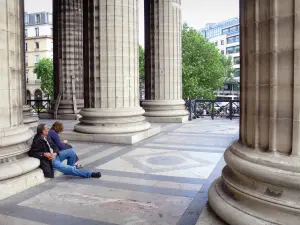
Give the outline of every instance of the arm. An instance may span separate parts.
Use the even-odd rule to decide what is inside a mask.
[[[42,148],[42,146],[39,139],[34,138],[30,151],[28,153],[30,157],[39,158],[37,159],[43,160],[41,159],[46,159],[46,158],[44,154],[45,153]]]

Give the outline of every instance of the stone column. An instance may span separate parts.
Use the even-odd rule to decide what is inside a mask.
[[[209,203],[218,216],[231,225],[273,224],[290,225],[299,223],[300,215],[300,168],[299,145],[300,137],[299,133],[300,105],[299,101],[300,93],[300,19],[299,15],[300,9],[300,2],[296,0],[273,1],[259,0],[240,0],[241,18],[241,106],[240,139],[224,152],[227,165],[223,170],[221,178],[214,182],[209,192]]]
[[[61,97],[59,102],[58,115],[58,119],[76,119],[79,112],[84,106],[83,62],[83,0],[55,0],[53,5],[54,11],[53,37],[54,39],[54,60],[55,94],[54,92],[55,99],[54,104],[58,99],[60,93]]]
[[[1,60],[0,68],[1,72],[0,93],[1,97],[0,112],[0,190],[0,199],[3,199],[35,185],[41,182],[44,178],[42,171],[38,169],[40,161],[36,159],[28,157],[27,153],[30,147],[26,142],[33,137],[33,131],[23,124],[23,117],[22,113],[23,97],[22,85],[24,73],[22,75],[22,54],[24,54],[24,48],[21,47],[21,32],[23,17],[20,12],[23,6],[21,0],[2,0],[0,3],[1,14],[0,12],[0,31],[1,35],[0,56]]]
[[[140,106],[139,88],[138,49],[138,4],[137,0],[129,0],[125,1],[113,0],[108,1],[94,0],[95,1],[87,1],[85,12],[89,15],[85,16],[85,33],[88,37],[85,46],[85,58],[87,67],[85,75],[85,108],[79,113],[82,117],[79,124],[75,126],[75,131],[83,133],[94,134],[131,134],[148,130],[150,126],[143,116],[144,111]]]
[[[23,78],[22,87],[23,96],[22,100],[23,108],[23,123],[27,125],[34,130],[35,130],[38,124],[39,118],[39,117],[35,115],[30,111],[32,110],[30,106],[28,104],[27,106],[26,97],[27,96],[26,89],[27,83],[26,79],[25,70],[26,66],[25,65],[25,50],[24,50],[22,54],[21,55],[21,69]],[[25,31],[24,16],[24,0],[20,0],[21,7],[20,10],[21,27],[20,38],[21,49],[25,49]]]
[[[143,103],[143,107],[146,112],[143,116],[146,116],[148,121],[153,122],[183,122],[188,120],[187,113],[185,109],[185,103],[182,99],[182,58],[181,35],[182,22],[181,13],[181,0],[169,0],[161,1],[145,0],[145,100]]]

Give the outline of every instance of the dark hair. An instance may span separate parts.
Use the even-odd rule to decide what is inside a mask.
[[[38,135],[42,134],[45,128],[46,124],[39,124],[37,127],[37,134],[40,134]]]
[[[64,129],[63,124],[61,122],[57,121],[52,125],[52,126],[51,130],[52,128],[55,132],[59,133],[63,131]]]

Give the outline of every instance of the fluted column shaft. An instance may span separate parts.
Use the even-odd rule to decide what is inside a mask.
[[[297,224],[300,218],[300,202],[298,197],[300,193],[299,143],[300,139],[299,133],[300,105],[299,101],[300,93],[300,76],[299,72],[300,66],[300,2],[296,0],[240,0],[241,40],[241,105],[240,140],[227,149],[224,155],[227,165],[223,170],[222,177],[213,184],[209,192],[209,203],[217,214],[230,225],[277,224],[288,225]]]
[[[94,0],[85,2],[84,30],[86,43],[84,48],[85,56],[85,109],[80,113],[83,117],[80,124],[75,126],[76,131],[87,133],[127,133],[149,129],[150,124],[146,122],[143,116],[144,111],[139,105],[139,76],[138,61],[139,57],[138,44],[138,0],[126,0],[121,1],[117,0],[104,1],[100,0]]]
[[[33,136],[33,132],[28,127],[23,125],[23,118],[22,111],[24,94],[22,84],[24,75],[22,72],[22,62],[24,51],[21,42],[22,23],[24,15],[21,13],[23,5],[21,0],[2,0],[0,3],[1,14],[0,12],[0,30],[1,36],[0,55],[1,61],[0,68],[1,72],[0,93],[1,97],[0,112],[0,180],[1,190],[0,199],[7,197],[16,190],[22,189],[22,184],[18,183],[19,187],[11,188],[9,183],[6,184],[6,181],[12,178],[17,178],[36,169],[39,165],[39,160],[28,157],[26,153],[29,149],[29,146],[26,142]],[[33,178],[33,184],[35,183]]]
[[[169,0],[163,1],[145,0],[145,95],[146,101],[142,102],[146,112],[145,115],[150,121],[161,120],[165,117],[169,118],[169,122],[176,122],[171,120],[171,118],[187,116],[182,98],[182,62],[181,31],[182,27],[181,8],[181,0]]]
[[[54,54],[55,96],[56,100],[61,92],[61,99],[59,107],[58,114],[77,114],[83,107],[84,92],[83,75],[84,68],[83,67],[83,0],[54,0],[54,44]],[[75,95],[78,111],[74,113],[73,103],[74,99],[73,98]],[[72,87],[72,82],[75,88]]]

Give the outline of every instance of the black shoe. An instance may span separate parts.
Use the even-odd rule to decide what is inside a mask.
[[[93,172],[91,176],[93,178],[100,178],[101,177],[101,173],[99,172]]]

